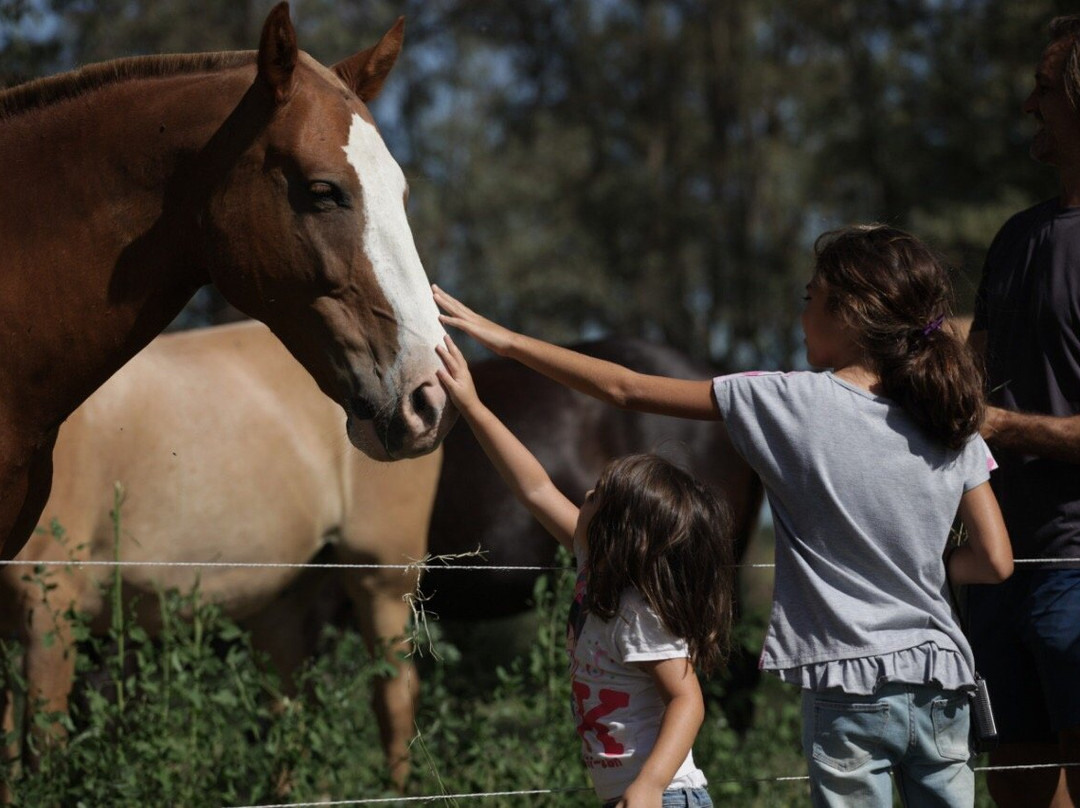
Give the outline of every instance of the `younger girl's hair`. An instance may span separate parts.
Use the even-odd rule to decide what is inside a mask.
[[[588,526],[586,609],[606,621],[616,617],[621,593],[631,586],[638,590],[671,633],[688,641],[690,660],[703,674],[710,674],[726,659],[731,641],[735,577],[730,510],[724,501],[682,469],[654,454],[637,454],[610,461],[593,490],[598,507]]]
[[[948,323],[952,310],[952,293],[945,264],[935,252],[913,235],[886,225],[861,225],[823,233],[815,242],[815,279],[826,283],[827,308],[853,331],[861,347],[869,354],[882,381],[885,395],[899,403],[918,425],[952,449],[959,449],[981,424],[985,407],[983,378],[980,364]]]

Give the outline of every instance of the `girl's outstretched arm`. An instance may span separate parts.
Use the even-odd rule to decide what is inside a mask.
[[[988,481],[963,494],[959,509],[960,518],[967,531],[968,540],[951,553],[948,560],[949,579],[955,584],[1001,583],[1013,573],[1013,555],[1010,541],[998,503]]]
[[[448,335],[436,350],[445,365],[438,372],[439,379],[496,469],[515,495],[559,543],[573,553],[573,539],[579,510],[555,485],[535,457],[479,399],[466,361]]]
[[[686,380],[638,373],[618,364],[592,357],[511,331],[479,315],[438,287],[433,285],[434,299],[444,313],[440,319],[445,324],[460,329],[497,354],[514,359],[566,386],[620,408],[705,420],[720,420],[720,414],[713,397],[711,380]]]

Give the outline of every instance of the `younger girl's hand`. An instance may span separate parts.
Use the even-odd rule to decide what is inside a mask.
[[[443,344],[436,346],[436,351],[443,363],[444,367],[437,370],[437,376],[458,410],[464,413],[473,405],[479,402],[474,383],[465,358],[451,338],[447,334],[444,338]]]
[[[481,316],[447,293],[436,285],[432,285],[432,291],[436,303],[444,313],[440,315],[440,322],[459,329],[475,339],[490,350],[498,354],[503,354],[508,347],[514,332]]]
[[[661,808],[663,801],[663,788],[655,788],[635,782],[626,790],[616,808]]]

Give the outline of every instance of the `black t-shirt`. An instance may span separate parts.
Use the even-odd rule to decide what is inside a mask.
[[[972,331],[987,331],[987,372],[991,403],[1007,409],[1060,416],[1080,414],[1080,208],[1064,208],[1054,198],[1017,214],[1007,221],[991,244],[977,298]],[[1080,558],[1080,465],[995,450],[1001,468],[991,478],[1001,504],[1017,558]]]

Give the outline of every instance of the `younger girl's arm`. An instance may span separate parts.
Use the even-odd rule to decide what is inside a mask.
[[[1010,541],[998,503],[989,482],[985,482],[962,495],[959,509],[959,515],[969,538],[949,555],[948,572],[951,581],[955,584],[1001,583],[1013,573],[1013,556]]]
[[[444,344],[435,348],[445,366],[438,370],[438,377],[460,413],[468,423],[481,446],[499,473],[515,495],[559,543],[573,553],[573,538],[579,510],[555,485],[535,457],[479,399],[466,361],[453,341],[447,336]]]
[[[618,364],[592,357],[511,331],[479,315],[438,287],[433,285],[434,299],[444,313],[440,318],[443,323],[460,329],[497,354],[514,359],[566,386],[620,408],[705,420],[720,420],[720,414],[713,397],[712,380],[686,380],[638,373]]]
[[[617,808],[653,808],[660,804],[662,793],[670,783],[691,749],[704,719],[704,703],[698,679],[688,658],[673,658],[653,662],[641,663],[650,673],[657,688],[666,705],[657,740],[638,775],[623,795]]]

